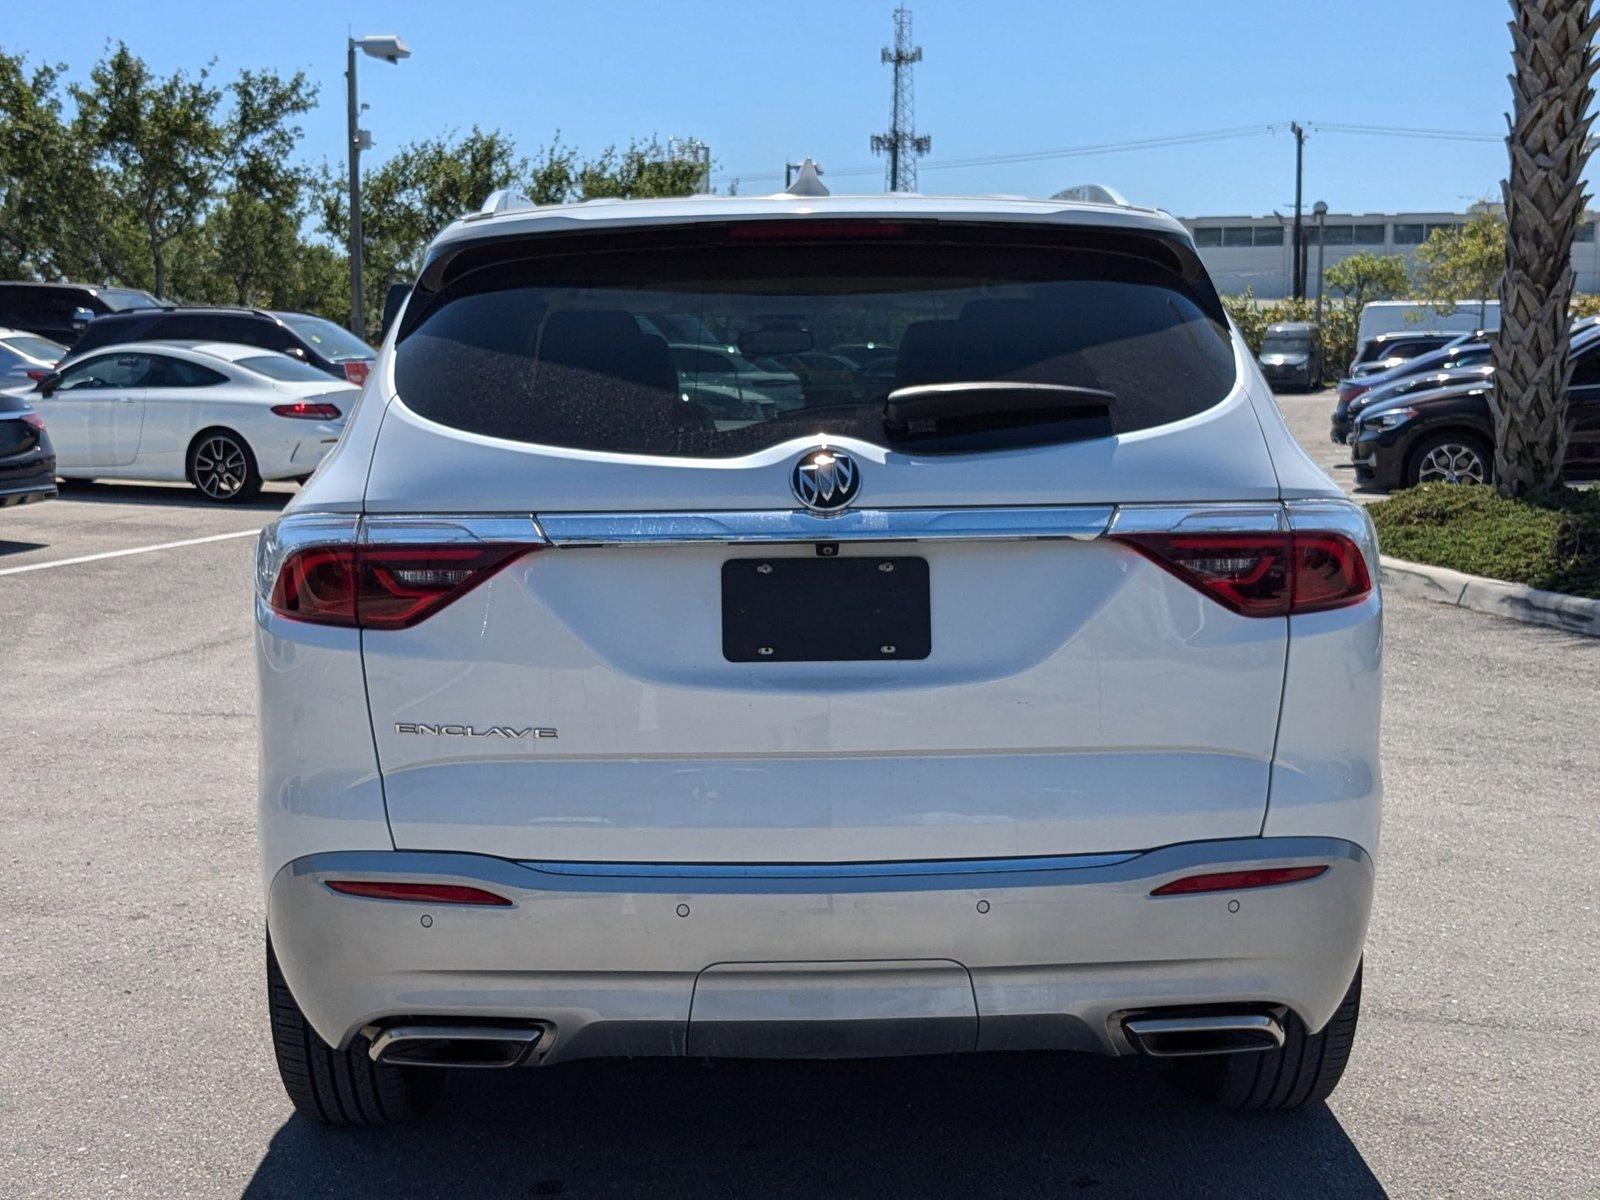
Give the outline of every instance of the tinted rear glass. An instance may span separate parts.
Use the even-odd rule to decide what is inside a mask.
[[[323,371],[309,364],[282,354],[273,354],[237,359],[235,364],[272,379],[291,382],[312,382],[327,383],[330,377]]]
[[[525,257],[484,261],[432,293],[419,287],[395,357],[398,394],[424,417],[467,431],[532,443],[637,454],[718,457],[750,453],[798,436],[830,433],[884,442],[883,409],[890,391],[911,385],[957,382],[1055,383],[1110,391],[1113,430],[1125,433],[1191,416],[1223,400],[1234,382],[1234,352],[1213,290],[1184,284],[1169,250],[1152,240],[1121,236],[1114,250],[1067,244],[1051,230],[905,226],[817,240],[763,235],[769,225],[640,237],[549,239],[499,251]],[[797,336],[819,349],[869,343],[888,352],[854,377],[774,369],[762,335],[792,351]]]

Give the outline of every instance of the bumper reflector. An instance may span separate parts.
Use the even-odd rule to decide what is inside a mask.
[[[512,906],[509,899],[475,887],[443,884],[379,881],[340,881],[325,881],[327,887],[341,894],[380,899],[464,905],[497,906]]]
[[[1258,888],[1303,881],[1320,876],[1329,869],[1324,865],[1271,868],[1209,873],[1180,878],[1159,887],[1149,894],[1153,896],[1183,895]]]

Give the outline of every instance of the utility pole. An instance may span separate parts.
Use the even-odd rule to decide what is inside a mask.
[[[362,149],[363,133],[359,128],[359,113],[357,92],[356,56],[357,44],[355,39],[347,37],[347,150],[349,206],[348,250],[350,275],[350,330],[358,337],[365,341],[363,302],[363,239],[361,215],[359,158]]]
[[[1296,151],[1295,174],[1295,198],[1294,202],[1292,290],[1295,299],[1301,300],[1305,298],[1306,273],[1302,215],[1303,189],[1303,150],[1305,135],[1305,129],[1296,122],[1291,122],[1290,129],[1295,138]]]
[[[872,135],[871,144],[874,153],[888,153],[886,190],[892,192],[917,190],[917,158],[927,153],[931,147],[931,137],[915,135],[913,65],[922,59],[922,49],[912,45],[911,12],[902,5],[894,11],[895,46],[882,49],[881,62],[893,65],[893,93],[891,126],[887,135]]]

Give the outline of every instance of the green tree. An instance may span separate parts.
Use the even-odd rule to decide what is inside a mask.
[[[1596,22],[1589,0],[1512,0],[1513,109],[1509,139],[1509,179],[1502,185],[1509,233],[1505,241],[1500,289],[1501,321],[1493,346],[1497,382],[1490,401],[1496,433],[1495,476],[1500,493],[1513,498],[1558,486],[1566,453],[1570,326],[1568,311],[1574,287],[1571,254],[1574,236],[1587,204],[1582,182],[1588,156],[1594,96]]]
[[[161,80],[122,43],[91,71],[89,85],[69,88],[78,108],[70,129],[74,140],[87,152],[89,172],[83,202],[92,205],[102,225],[123,226],[124,241],[131,232],[142,242],[143,262],[118,272],[126,282],[138,282],[164,296],[168,282],[168,258],[174,242],[195,231],[214,199],[225,167],[228,148],[226,131],[217,114],[223,94],[211,84],[209,66],[192,77],[181,71]]]
[[[1416,252],[1418,296],[1443,316],[1452,312],[1458,299],[1469,298],[1479,301],[1479,321],[1483,324],[1486,301],[1496,293],[1506,265],[1506,221],[1486,205],[1479,205],[1479,210],[1464,224],[1435,228]]]
[[[1403,257],[1396,255],[1378,255],[1363,251],[1354,254],[1327,268],[1323,276],[1325,286],[1358,310],[1369,302],[1393,299],[1407,295],[1411,285]]]
[[[1321,325],[1326,361],[1341,372],[1355,354],[1361,311],[1367,303],[1403,297],[1410,292],[1410,282],[1403,259],[1396,255],[1377,255],[1362,251],[1342,260],[1324,272],[1324,281],[1329,291],[1336,294],[1324,306]]]

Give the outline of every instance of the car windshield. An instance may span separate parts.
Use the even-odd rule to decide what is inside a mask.
[[[237,359],[237,365],[272,379],[287,382],[329,382],[329,374],[309,364],[282,354],[267,354]]]
[[[290,312],[281,312],[273,314],[329,361],[340,363],[375,358],[375,351],[358,337],[327,319],[305,314]]]
[[[1139,239],[1138,252],[1109,253],[1050,231],[950,227],[922,233],[900,224],[839,237],[777,238],[762,224],[552,240],[487,252],[504,256],[458,274],[440,293],[419,294],[399,336],[395,379],[401,400],[425,417],[472,432],[542,444],[630,453],[711,457],[750,453],[798,436],[831,433],[884,442],[888,393],[912,385],[982,381],[1068,385],[1116,394],[1110,421],[1119,433],[1191,417],[1225,398],[1235,379],[1232,348],[1214,291],[1186,284],[1163,249]],[[870,343],[890,348],[890,365],[844,378],[766,372],[746,381],[755,365],[725,348],[759,342],[764,332],[809,333],[818,347]],[[721,387],[738,381],[736,396],[701,394],[683,385],[691,371]],[[687,345],[656,332],[689,326],[710,332],[709,344]]]
[[[34,336],[16,336],[6,338],[0,343],[20,354],[38,360],[53,363],[58,361],[68,353],[66,347],[50,339]]]
[[[1304,334],[1269,333],[1263,338],[1262,354],[1285,354],[1304,353],[1309,350],[1309,336]]]

